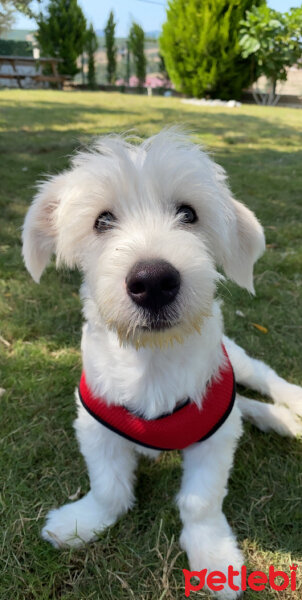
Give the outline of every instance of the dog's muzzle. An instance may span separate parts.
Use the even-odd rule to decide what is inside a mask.
[[[175,300],[180,288],[180,272],[165,260],[153,260],[146,262],[141,261],[135,264],[130,271],[126,278],[126,285],[127,293],[135,304],[153,313],[158,313],[161,309],[170,304]]]

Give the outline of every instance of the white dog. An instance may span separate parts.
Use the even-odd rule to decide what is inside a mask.
[[[209,410],[216,410],[214,398],[224,390],[224,370],[229,371],[222,340],[229,356],[238,382],[271,397],[276,404],[266,404],[238,396],[232,409],[231,396],[218,424],[209,431],[204,441],[189,444],[184,438],[191,430],[190,425],[166,434],[179,438],[183,454],[183,478],[177,501],[183,526],[179,544],[187,551],[191,570],[227,571],[228,564],[240,569],[243,557],[221,508],[237,442],[242,431],[241,414],[265,431],[272,429],[284,435],[295,435],[301,432],[302,389],[288,383],[262,362],[250,358],[232,341],[224,337],[221,310],[215,296],[216,283],[222,277],[216,270],[217,264],[237,284],[253,293],[253,265],[265,249],[262,227],[249,209],[232,198],[223,169],[215,164],[204,151],[176,130],[166,130],[138,145],[132,145],[124,137],[112,136],[99,139],[90,151],[80,152],[72,161],[71,169],[42,183],[26,218],[23,233],[25,263],[34,280],[38,281],[52,254],[56,253],[57,263],[79,268],[83,274],[82,296],[86,323],[83,329],[82,348],[86,385],[97,412],[99,403],[109,415],[126,415],[124,421],[150,427],[172,422],[162,415],[172,414],[178,423],[194,407],[195,421],[202,424],[204,401],[209,389],[214,385]],[[94,539],[134,504],[133,486],[138,452],[156,457],[164,443],[136,442],[127,431],[119,435],[112,425],[101,424],[77,396],[78,414],[75,425],[78,440],[89,471],[91,489],[86,496],[49,513],[42,535],[55,546],[76,546]],[[222,598],[234,598],[238,593],[227,587],[220,593]]]

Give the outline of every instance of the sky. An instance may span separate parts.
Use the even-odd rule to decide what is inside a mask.
[[[102,30],[106,23],[110,10],[113,9],[117,23],[116,34],[119,37],[126,37],[132,20],[136,21],[142,26],[145,31],[149,31],[160,30],[165,18],[167,0],[83,0],[78,0],[88,21],[92,22],[95,29]],[[301,0],[267,0],[270,7],[283,12],[287,11],[291,7],[296,7],[301,5]],[[14,27],[20,29],[36,29],[35,21],[32,21],[19,13],[15,22]]]

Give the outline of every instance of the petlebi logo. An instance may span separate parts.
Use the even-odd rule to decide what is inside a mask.
[[[256,571],[252,572],[248,575],[246,566],[242,567],[240,572],[234,569],[232,565],[229,566],[227,575],[220,571],[214,571],[210,572],[206,569],[199,571],[191,571],[183,569],[185,580],[185,596],[189,597],[191,593],[203,589],[204,586],[214,592],[223,590],[227,584],[231,590],[238,591],[245,591],[248,589],[255,591],[263,591],[267,586],[276,591],[281,591],[288,588],[295,592],[296,588],[296,573],[298,566],[294,564],[289,566],[290,573],[276,569],[273,565],[269,566],[269,570],[268,574],[261,571]],[[191,580],[194,576],[198,581],[194,580],[194,584]]]

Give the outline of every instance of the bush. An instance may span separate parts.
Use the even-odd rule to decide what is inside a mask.
[[[160,47],[170,79],[178,90],[190,96],[201,97],[206,94],[224,99],[239,98],[242,90],[251,83],[252,73],[250,68],[251,60],[242,58],[239,37],[240,21],[244,18],[246,11],[254,5],[261,5],[263,0],[205,0],[171,0],[167,12],[167,20],[163,26],[163,30],[160,39]]]
[[[0,39],[0,55],[17,56],[28,56],[33,57],[33,49],[32,44],[26,41],[22,41],[8,40]]]

